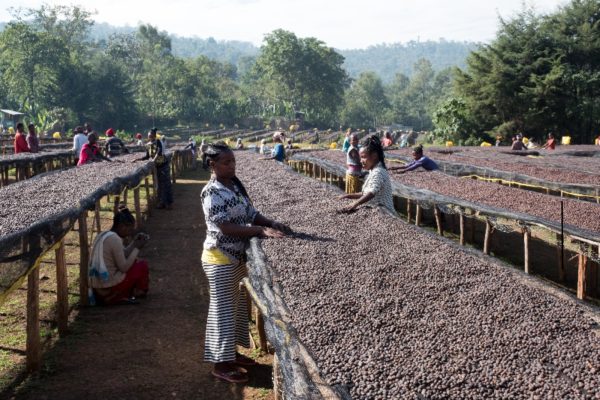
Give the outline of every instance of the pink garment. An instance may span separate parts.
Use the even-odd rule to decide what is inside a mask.
[[[99,148],[95,145],[91,145],[87,143],[82,146],[82,147],[77,165],[78,166],[80,166],[90,162],[90,154],[89,156],[87,149],[91,150],[92,154],[97,155],[99,154]]]

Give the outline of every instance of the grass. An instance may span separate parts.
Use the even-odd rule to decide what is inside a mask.
[[[25,280],[24,285],[10,294],[5,303],[0,306],[0,398],[21,384],[27,385],[30,380],[23,382],[25,367],[27,284]],[[40,264],[39,303],[40,339],[45,348],[51,347],[58,339],[58,333],[56,323],[56,276],[54,252],[50,251],[42,259]],[[65,237],[65,252],[67,267],[70,319],[76,319],[79,300],[79,233],[73,229]],[[100,203],[101,230],[109,229],[112,223],[112,214],[113,204],[105,198]],[[49,357],[45,357],[41,373],[51,373],[53,369],[53,362]],[[144,188],[140,192],[140,201],[142,209],[147,208],[147,200]],[[75,333],[78,325],[75,320],[69,324],[70,333]],[[92,229],[94,214],[92,211],[88,216],[88,229]],[[133,193],[128,196],[128,206],[133,210],[134,206]]]

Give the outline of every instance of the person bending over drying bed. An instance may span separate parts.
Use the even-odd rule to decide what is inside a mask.
[[[395,215],[397,215],[393,205],[392,188],[390,178],[385,163],[385,157],[383,147],[379,139],[375,134],[366,138],[359,152],[361,163],[364,169],[370,171],[363,185],[361,193],[347,194],[339,198],[357,200],[352,204],[343,208],[341,211],[347,213],[355,211],[361,204],[366,204],[384,207]]]
[[[92,162],[107,161],[113,161],[104,156],[97,145],[98,136],[94,131],[87,135],[88,143],[84,144],[81,150],[78,161],[77,166],[85,165]]]
[[[90,286],[93,290],[94,297],[97,303],[105,305],[126,304],[136,304],[136,297],[145,297],[149,287],[149,273],[147,261],[137,259],[138,252],[147,244],[149,236],[143,233],[137,233],[130,245],[124,247],[122,239],[132,236],[135,225],[135,219],[126,207],[122,207],[114,214],[113,225],[110,231],[100,233],[93,242],[89,273]]]
[[[270,157],[261,158],[261,160],[267,160],[274,159],[279,162],[283,162],[286,156],[284,147],[283,143],[284,137],[281,132],[276,132],[273,136],[273,140],[275,144]]]
[[[255,210],[243,185],[236,175],[236,161],[233,151],[225,144],[221,142],[208,145],[203,155],[203,167],[211,169],[211,178],[202,191],[201,198],[207,229],[202,256],[202,263],[209,285],[210,300],[206,331],[204,361],[214,363],[212,374],[216,377],[231,383],[242,383],[248,380],[246,373],[238,370],[238,366],[254,366],[255,361],[236,352],[236,345],[249,347],[247,300],[244,293],[240,291],[239,284],[246,274],[245,253],[250,237],[261,237],[280,238],[291,232],[290,227],[268,219]]]
[[[398,170],[402,173],[409,172],[421,167],[428,171],[437,170],[438,166],[434,161],[427,157],[423,155],[423,147],[420,145],[413,147],[413,154],[412,152],[413,161],[412,161],[406,165],[397,167],[391,167],[387,170],[393,171],[394,170]]]

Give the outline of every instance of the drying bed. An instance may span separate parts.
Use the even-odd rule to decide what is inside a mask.
[[[403,174],[390,170],[392,179],[402,184],[417,188],[426,189],[439,194],[493,207],[530,215],[560,224],[561,219],[560,206],[561,199],[555,196],[503,186],[498,184],[458,177],[450,176],[438,171],[426,171],[421,169]],[[600,234],[600,204],[566,198],[562,200],[564,205],[564,220],[565,224]],[[343,167],[346,155],[339,151],[322,151],[306,154],[310,156],[330,161]],[[394,163],[388,163],[389,166],[398,165]]]
[[[281,165],[256,161],[255,155],[238,153],[238,174],[250,193],[256,207],[265,214],[291,225],[296,233],[286,239],[261,241],[266,263],[274,293],[281,293],[298,337],[313,356],[324,379],[344,398],[376,399],[393,398],[600,398],[600,341],[597,309],[591,309],[555,292],[544,289],[522,274],[492,260],[461,249],[444,239],[424,232],[377,209],[363,208],[351,215],[336,214],[343,202],[337,199],[340,192],[330,186],[300,175]],[[261,282],[254,263],[250,268],[253,285],[260,286]]]

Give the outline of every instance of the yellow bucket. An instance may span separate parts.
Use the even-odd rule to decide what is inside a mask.
[[[492,144],[488,142],[485,141],[481,143],[480,146],[481,147],[492,147]]]
[[[455,144],[451,141],[446,141],[446,147],[453,147],[454,145]]]
[[[564,145],[570,145],[571,143],[571,137],[569,136],[563,136],[561,139],[561,144]]]

